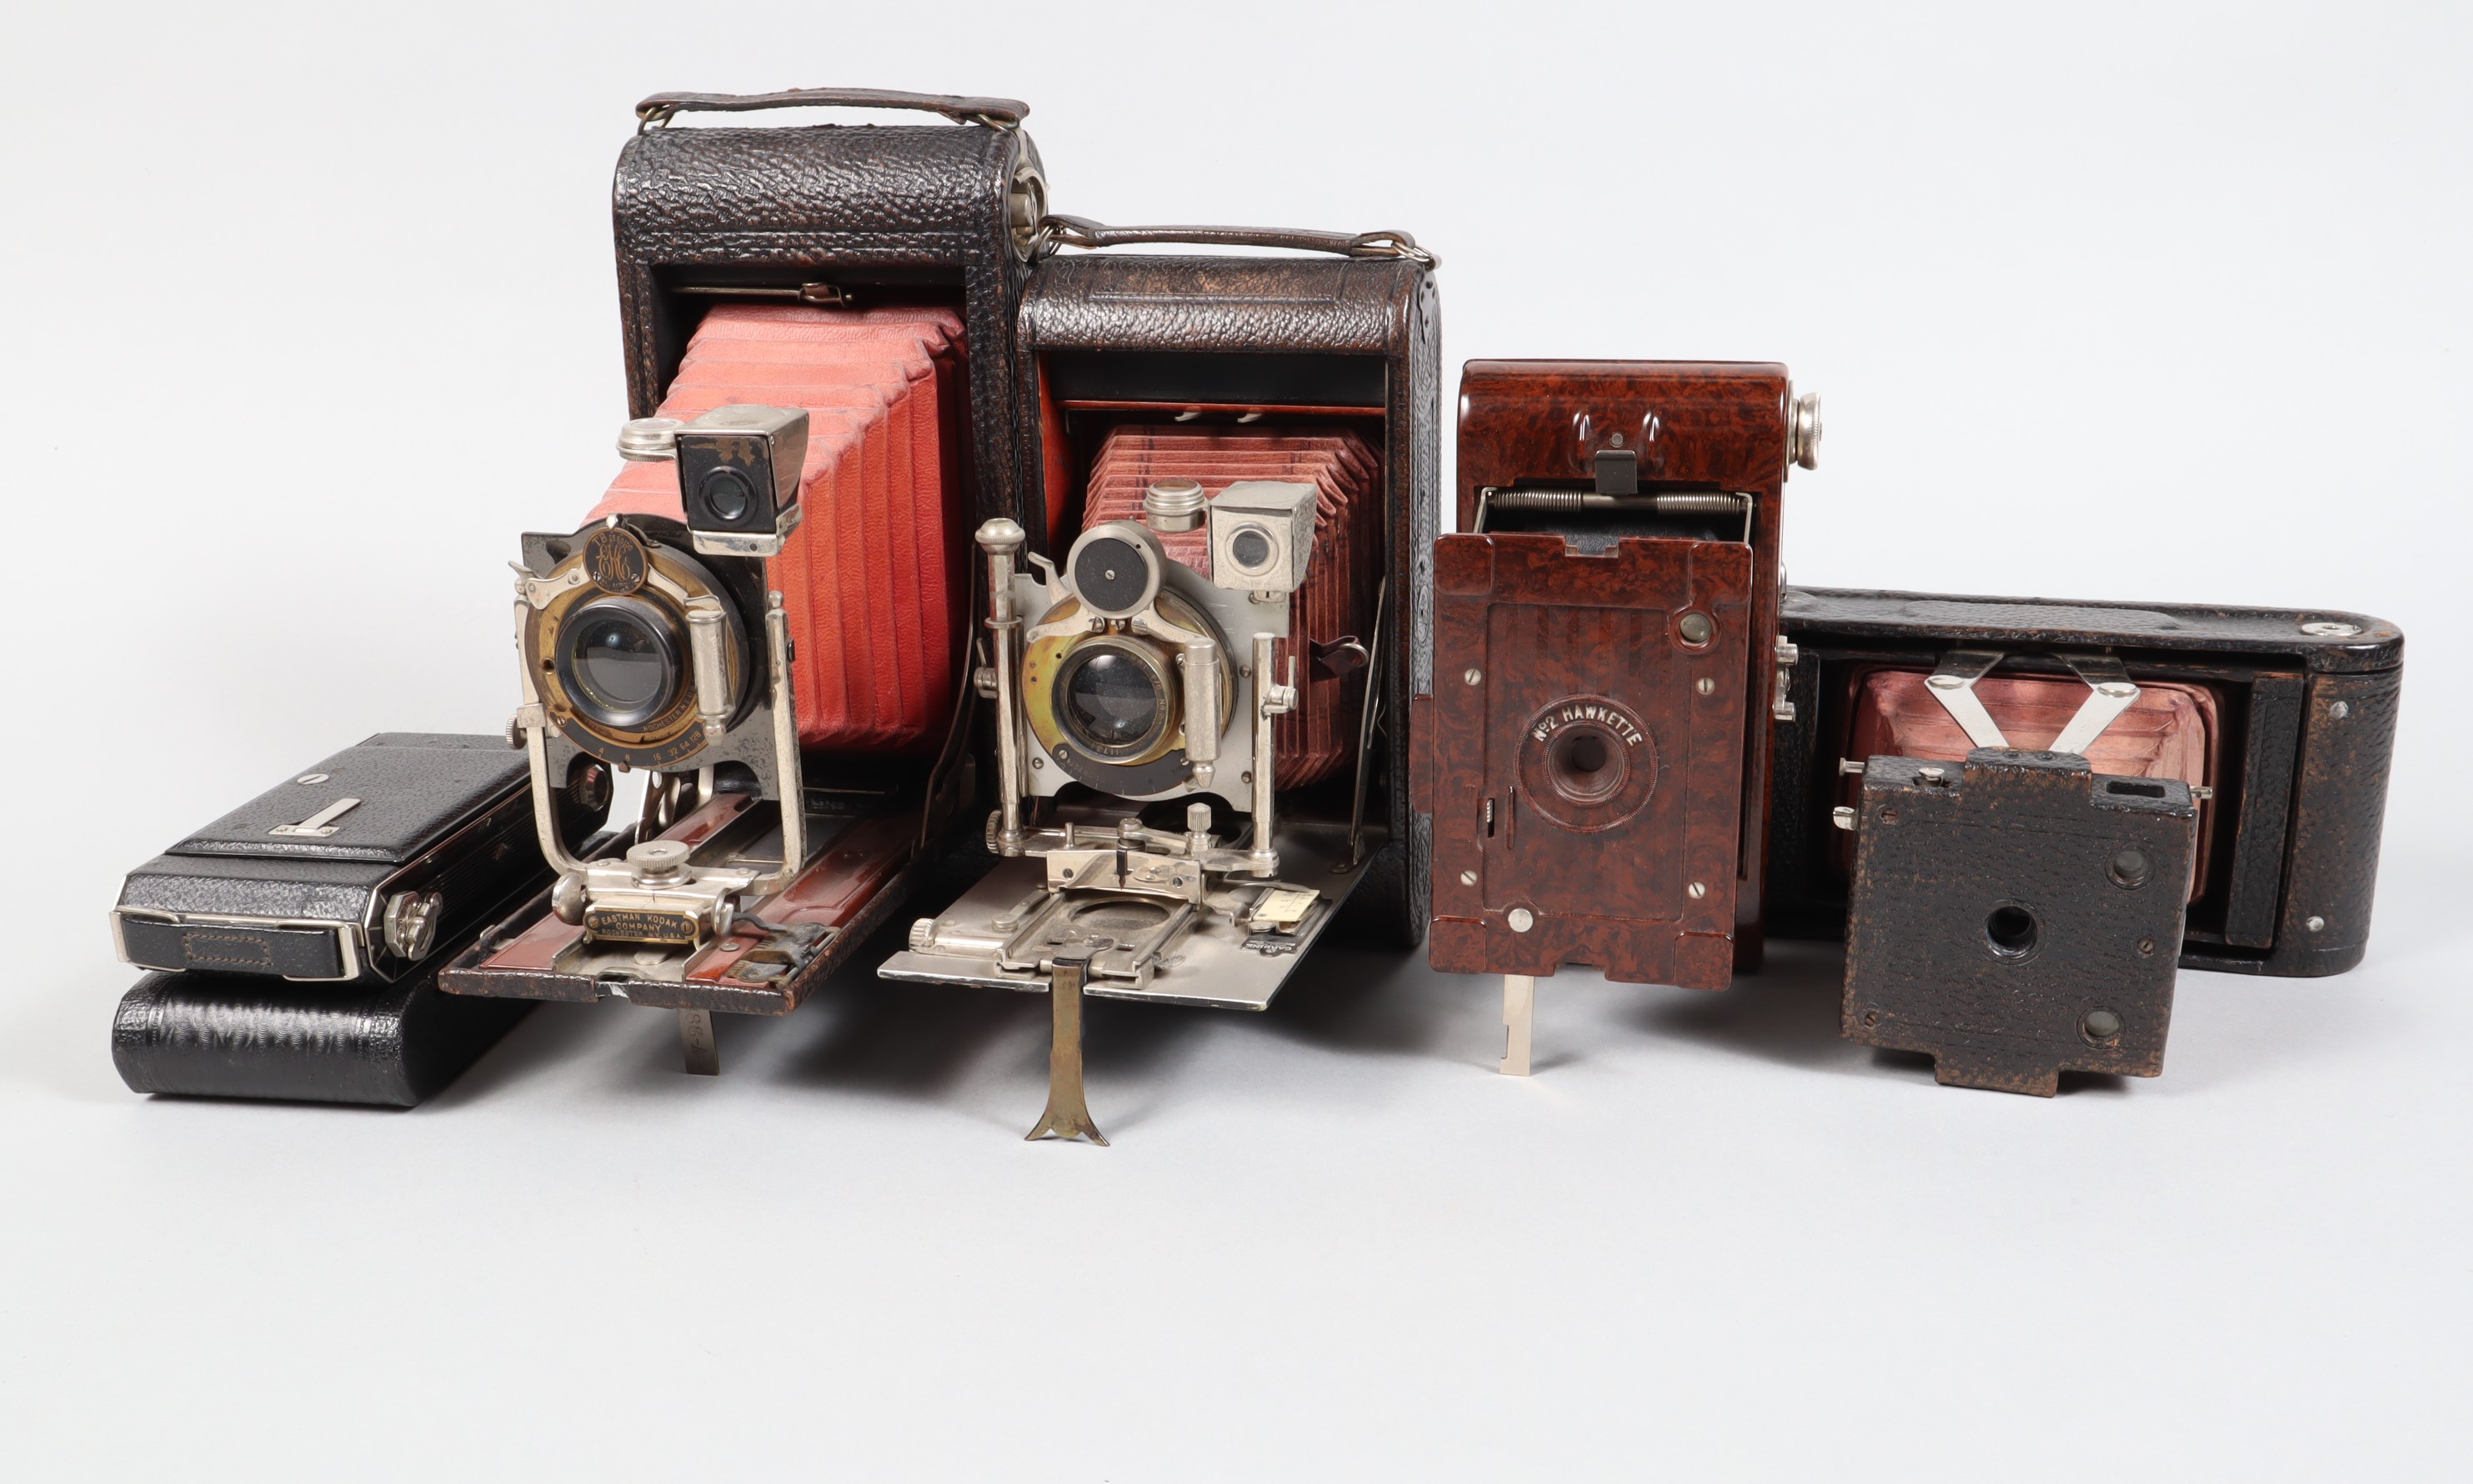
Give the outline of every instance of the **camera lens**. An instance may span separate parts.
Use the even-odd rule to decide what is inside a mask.
[[[578,714],[588,721],[625,730],[639,728],[662,711],[674,698],[680,684],[682,645],[675,622],[655,607],[636,598],[603,598],[580,608],[564,624],[556,660],[557,672]]]
[[[1136,753],[1154,740],[1165,724],[1167,694],[1159,671],[1126,651],[1112,647],[1088,647],[1068,657],[1060,683],[1061,703],[1057,709],[1067,730],[1088,750],[1101,756],[1121,756]]]
[[[699,491],[707,510],[713,518],[724,523],[734,523],[746,517],[752,508],[754,488],[744,474],[733,468],[723,467],[709,469],[700,481]]]

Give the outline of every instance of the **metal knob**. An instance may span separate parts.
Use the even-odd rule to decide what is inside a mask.
[[[1806,393],[1794,397],[1790,408],[1788,436],[1789,461],[1795,466],[1807,469],[1816,468],[1823,429],[1818,393]]]
[[[1144,522],[1154,531],[1164,534],[1188,532],[1198,529],[1204,521],[1207,504],[1201,483],[1188,478],[1172,478],[1153,482],[1147,488],[1143,501]]]
[[[441,916],[442,898],[438,893],[407,892],[396,893],[387,902],[383,922],[384,938],[389,948],[398,956],[409,961],[417,961],[426,956],[434,945]]]
[[[984,522],[977,530],[975,539],[984,551],[993,555],[1017,553],[1026,544],[1026,533],[1020,523],[1006,517],[996,517]]]
[[[684,424],[682,419],[658,417],[632,419],[622,425],[617,442],[617,450],[624,459],[635,462],[662,462],[676,459],[676,435]]]
[[[688,846],[681,841],[661,839],[635,845],[627,850],[625,860],[637,883],[647,885],[675,880],[682,875],[691,853]]]

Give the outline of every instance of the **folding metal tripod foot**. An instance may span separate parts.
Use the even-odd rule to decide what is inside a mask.
[[[721,1071],[710,1010],[681,1009],[678,1013],[680,1034],[685,1071],[690,1074],[715,1076]]]
[[[1506,1052],[1498,1069],[1504,1074],[1525,1076],[1530,1074],[1535,978],[1524,975],[1504,975],[1503,1017],[1507,1032]]]
[[[1103,1147],[1110,1142],[1099,1133],[1086,1107],[1083,1071],[1082,993],[1089,969],[1089,959],[1059,956],[1053,962],[1050,991],[1052,1017],[1049,1097],[1044,1116],[1025,1138],[1033,1141],[1050,1136],[1068,1139],[1081,1136]]]

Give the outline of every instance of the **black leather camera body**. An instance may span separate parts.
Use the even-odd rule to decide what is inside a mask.
[[[153,971],[123,998],[113,1024],[113,1063],[131,1089],[146,1092],[412,1105],[444,1085],[499,1038],[526,1007],[462,1002],[438,992],[439,968],[547,879],[523,757],[499,737],[385,732],[329,756],[193,834],[128,875],[111,918],[124,959]],[[606,774],[578,776],[578,794],[546,802],[561,828],[580,831],[608,802]]]
[[[1790,674],[1794,720],[1780,727],[1769,822],[1767,929],[1778,936],[1837,938],[1844,930],[1851,855],[1832,811],[1855,802],[1856,772],[1868,752],[1858,734],[1890,737],[1876,722],[1905,694],[1935,694],[1930,681],[1954,653],[1981,657],[1978,678],[1943,692],[2006,687],[2011,713],[1996,703],[1985,712],[2014,747],[2045,747],[2089,694],[2086,657],[2107,657],[2143,697],[2173,698],[2180,717],[2165,721],[2186,761],[2169,765],[2200,794],[2197,873],[2177,957],[2182,968],[2291,976],[2336,974],[2356,966],[2365,951],[2401,682],[2404,638],[2395,625],[2360,613],[1789,587],[1781,626],[1801,658]],[[1976,743],[1945,721],[1928,761],[1960,762]]]

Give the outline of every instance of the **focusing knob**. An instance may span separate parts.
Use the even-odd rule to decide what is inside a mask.
[[[1807,470],[1816,468],[1822,431],[1819,395],[1815,393],[1806,393],[1794,397],[1790,408],[1788,443],[1790,463]]]
[[[441,915],[442,898],[438,893],[407,892],[395,893],[386,905],[383,925],[385,941],[392,951],[407,961],[418,961],[427,955],[434,944]]]
[[[625,859],[636,882],[642,885],[653,885],[675,881],[682,876],[690,854],[690,848],[682,841],[660,839],[636,845],[627,850]]]

